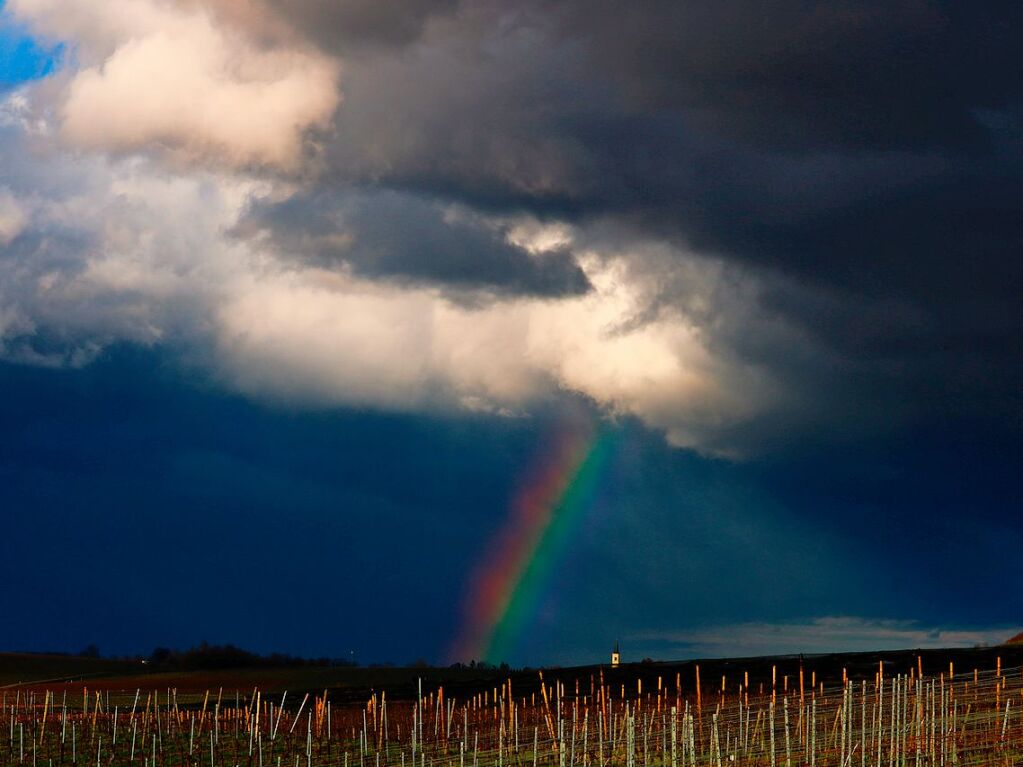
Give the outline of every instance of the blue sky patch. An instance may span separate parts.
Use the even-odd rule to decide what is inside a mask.
[[[49,75],[59,67],[64,49],[62,44],[48,47],[33,38],[25,27],[12,20],[4,10],[4,3],[0,0],[0,88],[7,88]]]

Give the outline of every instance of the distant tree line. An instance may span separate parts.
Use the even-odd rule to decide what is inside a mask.
[[[316,658],[303,658],[280,653],[263,655],[242,649],[230,644],[222,645],[214,645],[204,642],[199,645],[185,650],[174,650],[164,647],[156,647],[147,659],[150,664],[163,668],[183,670],[202,670],[236,668],[297,667],[351,667],[359,665],[351,659],[322,657]]]
[[[484,661],[471,660],[467,663],[456,662],[451,664],[448,668],[455,669],[473,669],[485,671],[499,670],[503,672],[509,671],[510,667],[507,662],[503,662],[498,665]],[[424,662],[416,662],[419,663],[426,663]]]
[[[90,644],[76,653],[57,650],[44,651],[24,650],[25,654],[48,655],[89,658],[142,662],[162,669],[173,670],[212,670],[216,669],[290,667],[357,667],[361,665],[354,658],[330,657],[305,658],[282,653],[274,653],[263,655],[237,647],[232,644],[217,645],[204,642],[184,650],[157,647],[147,656],[140,655],[126,656],[102,655],[96,644]],[[454,662],[446,668],[457,670],[498,671],[507,672],[512,669],[506,661],[499,664],[482,661],[472,660],[466,663]],[[424,659],[420,658],[404,665],[409,668],[439,668]],[[394,668],[399,666],[392,662],[375,662],[369,664],[368,668]],[[523,667],[519,670],[528,671],[530,667]]]

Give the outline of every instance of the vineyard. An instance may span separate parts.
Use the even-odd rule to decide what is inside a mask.
[[[421,682],[411,699],[388,701],[386,692],[372,693],[362,704],[334,703],[329,693],[296,695],[219,689],[179,695],[177,690],[18,689],[3,693],[6,736],[0,749],[0,765],[43,767],[95,766],[180,767],[521,767],[729,767],[733,765],[877,767],[1016,764],[1023,755],[1023,681],[1019,667],[960,673],[951,662],[937,673],[925,673],[918,656],[916,665],[891,676],[880,663],[872,679],[843,677],[829,686],[808,669],[784,675],[772,667],[768,680],[751,684],[748,671],[702,680],[698,664],[691,678],[657,677],[656,682],[610,683],[601,670],[570,681],[545,681],[540,671],[530,692],[517,692],[512,679],[461,700],[446,694],[442,685],[426,690]]]

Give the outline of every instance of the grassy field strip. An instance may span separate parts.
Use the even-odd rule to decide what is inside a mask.
[[[512,679],[463,701],[446,696],[443,687],[419,691],[415,699],[389,702],[385,692],[373,693],[362,705],[334,705],[327,693],[265,696],[258,688],[226,691],[222,688],[180,698],[175,691],[88,691],[17,691],[0,697],[7,737],[0,744],[0,765],[44,767],[130,765],[141,767],[323,767],[689,767],[726,765],[880,767],[1016,764],[1023,755],[1023,682],[1019,668],[957,674],[952,665],[936,674],[924,674],[918,665],[892,677],[879,666],[872,679],[843,676],[841,684],[826,686],[812,670],[750,684],[748,672],[701,683],[698,665],[693,679],[657,679],[656,688],[644,690],[640,677],[632,684],[606,684],[601,672],[573,681],[540,682],[538,691],[516,696]]]

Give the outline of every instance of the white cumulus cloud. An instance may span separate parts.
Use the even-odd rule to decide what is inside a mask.
[[[593,293],[554,301],[519,297],[469,307],[449,300],[433,289],[378,284],[342,273],[311,269],[268,271],[247,275],[217,310],[217,346],[235,386],[252,392],[331,405],[380,406],[402,409],[484,407],[496,411],[518,410],[563,391],[584,395],[608,411],[634,415],[665,431],[676,444],[700,447],[709,433],[766,405],[770,389],[763,377],[730,366],[708,351],[697,329],[673,315],[623,331],[617,328],[634,313],[641,298],[617,264],[594,260],[588,266]]]
[[[701,627],[686,630],[647,632],[632,635],[629,640],[640,646],[655,642],[661,657],[723,657],[815,653],[961,647],[1000,644],[1018,632],[1018,627],[967,627],[926,625],[912,620],[881,619],[853,616],[826,616],[799,621],[773,622],[753,622]]]
[[[340,101],[338,62],[303,46],[252,40],[242,29],[218,23],[218,17],[200,7],[185,8],[156,0],[112,0],[103,4],[81,0],[11,0],[10,10],[41,33],[69,42],[81,66],[68,74],[57,98],[61,135],[78,148],[118,152],[163,151],[180,160],[295,170],[302,160],[304,139],[308,130],[326,125]]]

